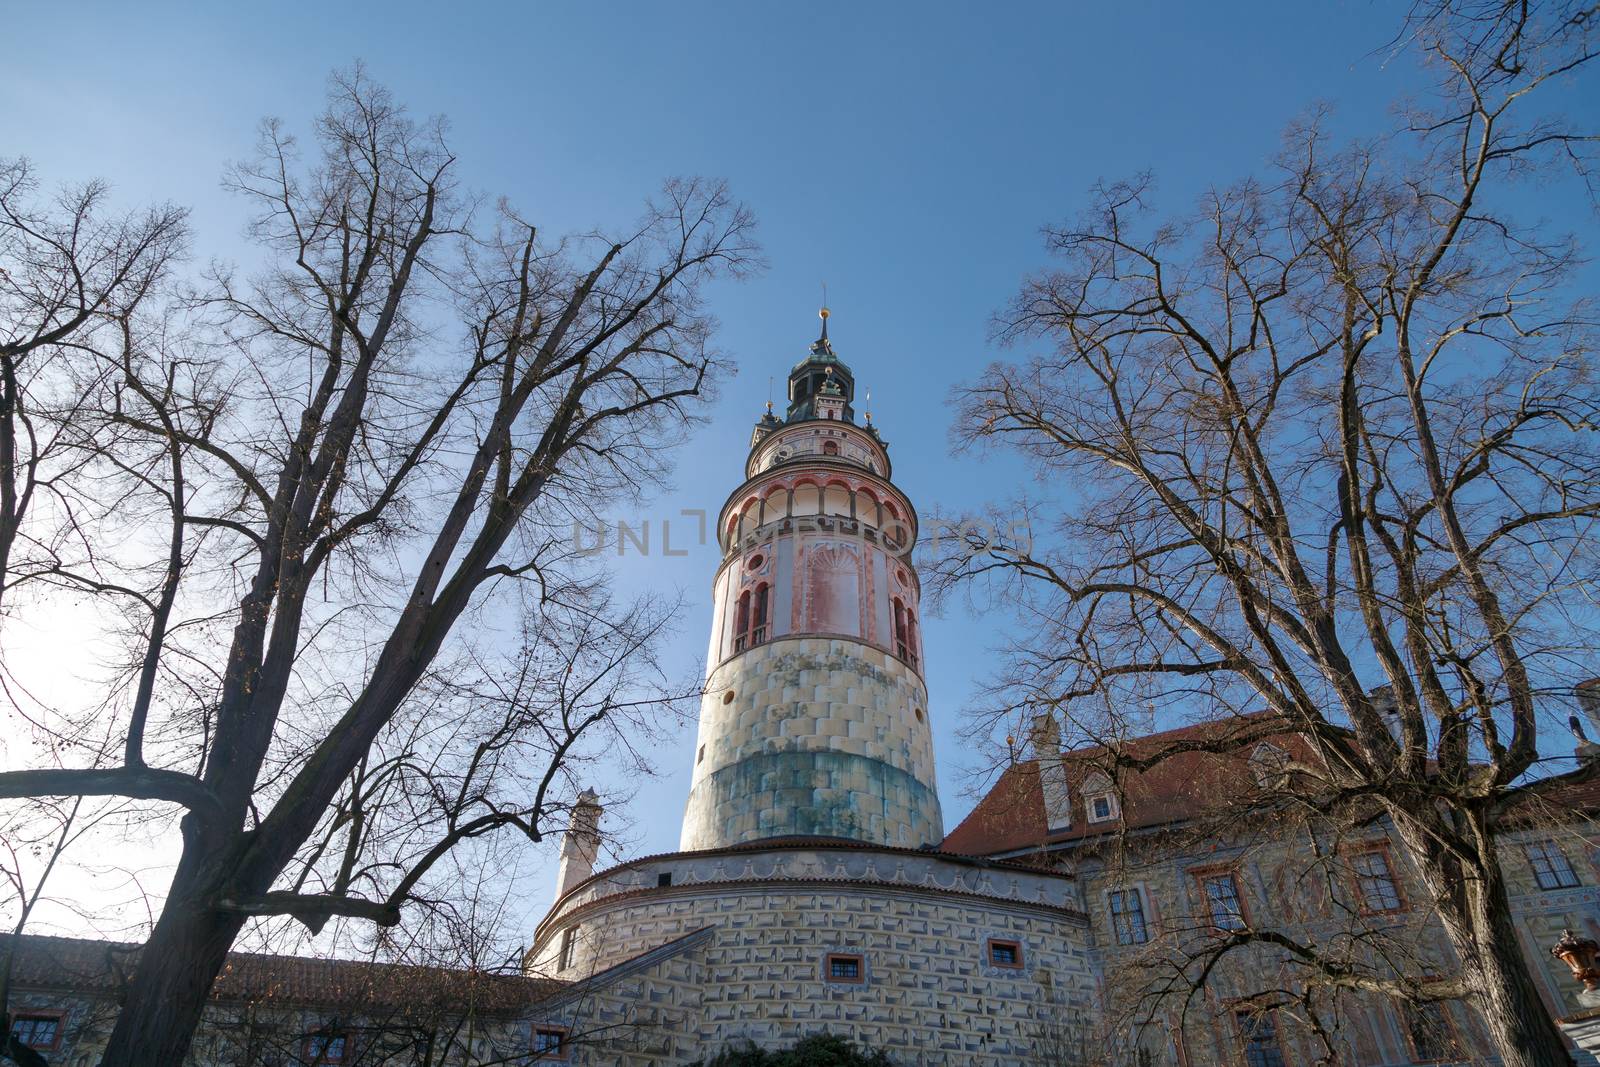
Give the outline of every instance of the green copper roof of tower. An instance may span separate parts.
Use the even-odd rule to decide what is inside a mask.
[[[828,337],[828,308],[821,311],[822,333],[810,347],[809,354],[792,368],[789,377],[789,405],[785,421],[790,423],[818,417],[816,402],[818,396],[842,396],[845,402],[842,415],[843,421],[854,422],[854,377],[848,366],[835,353]]]

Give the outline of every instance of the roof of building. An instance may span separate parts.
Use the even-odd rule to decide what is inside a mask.
[[[566,982],[466,969],[232,951],[212,990],[213,1000],[285,1004],[308,1004],[349,1009],[413,1009],[420,1005],[451,1010],[471,1009],[492,1014],[514,1014],[565,989]],[[115,994],[134,966],[143,947],[132,943],[25,934],[18,943],[12,980],[20,987]],[[11,936],[0,934],[0,953],[10,948]]]
[[[1111,750],[1103,745],[1062,752],[1071,816],[1067,829],[1049,831],[1037,760],[1020,760],[1009,765],[968,816],[940,843],[942,851],[981,855],[991,855],[1108,834],[1115,831],[1168,825],[1191,817],[1222,788],[1236,788],[1241,774],[1248,773],[1248,756],[1256,741],[1268,741],[1300,758],[1304,743],[1270,731],[1270,716],[1258,713],[1218,722],[1207,722],[1135,738],[1118,747],[1121,752],[1135,758],[1147,758],[1163,750],[1177,749],[1148,771],[1122,774],[1119,794],[1120,818],[1096,823],[1089,821],[1082,784],[1093,775],[1104,772]],[[1242,741],[1249,738],[1246,749],[1228,754],[1183,749],[1183,745]]]
[[[942,842],[939,850],[987,857],[1075,842],[1130,830],[1145,830],[1177,824],[1192,818],[1254,783],[1249,757],[1258,741],[1269,742],[1299,761],[1315,759],[1306,741],[1292,732],[1271,732],[1272,717],[1264,712],[1149,734],[1118,746],[1121,753],[1142,759],[1164,750],[1176,750],[1147,771],[1123,773],[1118,794],[1121,809],[1116,819],[1090,823],[1082,784],[1106,765],[1110,751],[1102,745],[1062,752],[1070,806],[1070,827],[1052,832],[1048,825],[1037,759],[1014,761],[962,822]],[[1500,818],[1511,823],[1532,822],[1556,812],[1600,812],[1600,765],[1532,782],[1512,793]],[[1200,745],[1245,740],[1239,749],[1225,753],[1183,748],[1188,744]]]

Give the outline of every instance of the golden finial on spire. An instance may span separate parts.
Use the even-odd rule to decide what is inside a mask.
[[[825,281],[822,284],[822,305],[819,310],[819,317],[822,321],[822,329],[821,338],[826,341],[828,336],[827,329],[827,321],[831,314],[830,310],[827,305],[827,287]]]

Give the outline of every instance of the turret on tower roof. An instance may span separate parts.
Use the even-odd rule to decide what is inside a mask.
[[[790,403],[785,421],[790,423],[821,417],[815,402],[819,395],[844,398],[841,421],[854,422],[854,411],[851,405],[854,394],[854,379],[849,367],[840,360],[834,350],[828,335],[828,321],[832,312],[825,306],[818,311],[822,324],[820,336],[811,344],[808,356],[795,364],[789,376],[789,391]]]

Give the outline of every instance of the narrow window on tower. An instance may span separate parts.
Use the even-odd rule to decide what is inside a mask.
[[[747,590],[739,596],[736,607],[734,631],[734,652],[741,652],[747,647],[750,612],[750,594]]]
[[[908,609],[906,613],[905,657],[913,667],[917,667],[917,625],[914,614]]]
[[[766,640],[770,592],[770,586],[762,582],[755,590],[752,605],[751,618],[750,645],[762,644]]]
[[[560,946],[558,961],[558,971],[563,971],[571,967],[573,962],[576,934],[576,927],[570,927],[563,931]]]
[[[899,598],[894,598],[893,603],[893,624],[896,654],[903,659],[909,659],[907,635],[907,614],[904,604]]]

